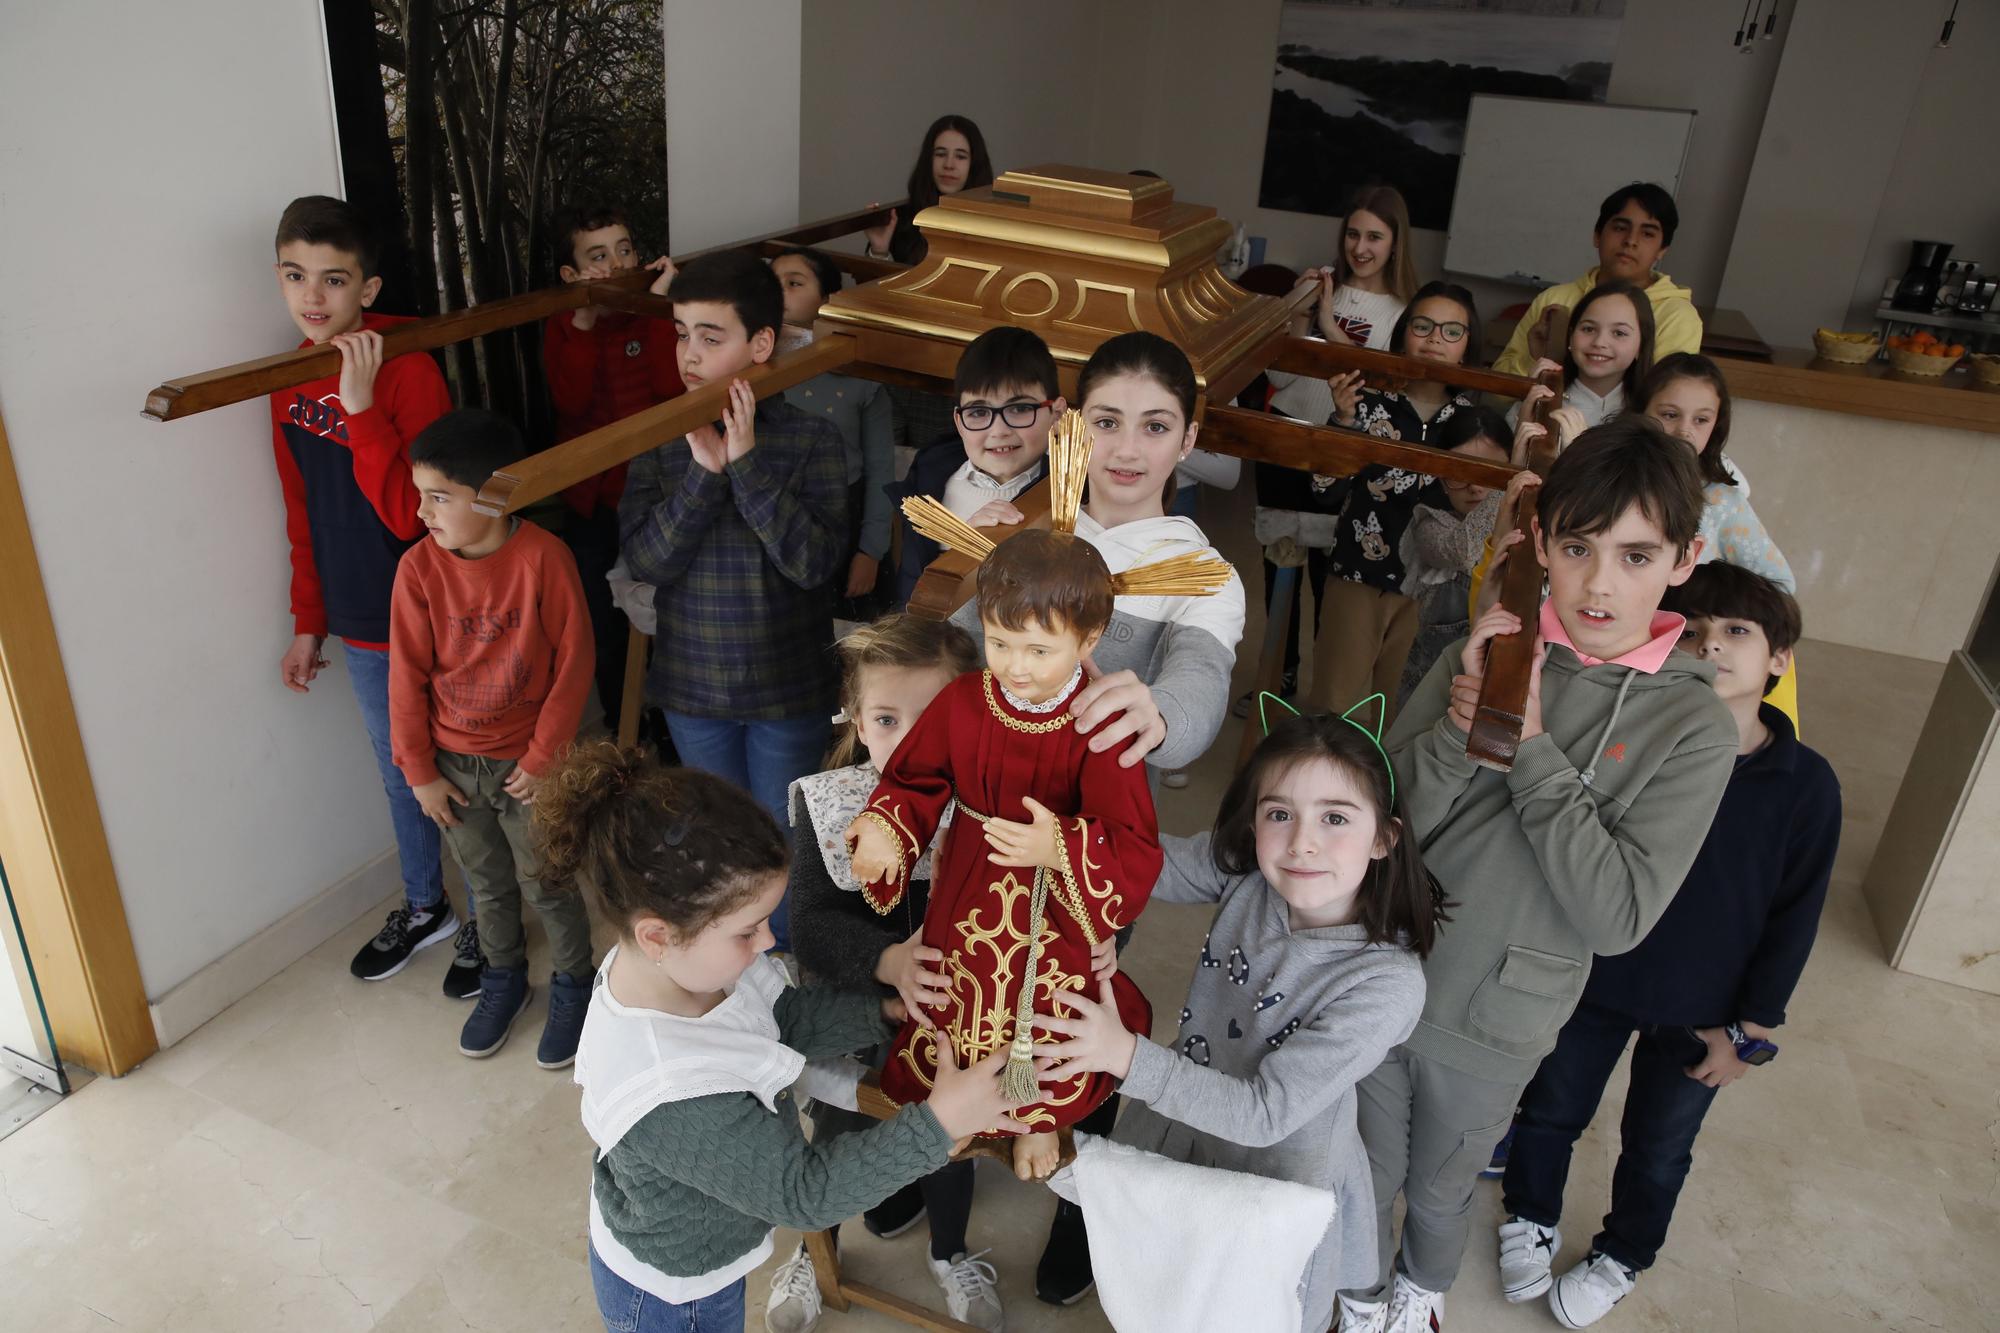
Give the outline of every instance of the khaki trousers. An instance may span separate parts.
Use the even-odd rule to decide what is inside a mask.
[[[534,906],[550,942],[553,970],[588,982],[594,973],[588,916],[580,895],[545,890],[538,878],[539,857],[529,819],[529,809],[502,789],[517,765],[511,760],[463,755],[441,750],[436,753],[437,768],[467,799],[467,805],[451,807],[460,824],[443,829],[444,839],[461,868],[478,925],[480,943],[491,968],[518,968],[526,963],[522,910],[523,899]]]
[[[1332,576],[1324,586],[1308,701],[1314,711],[1342,713],[1370,694],[1381,692],[1387,697],[1384,726],[1395,711],[1399,679],[1418,628],[1418,608],[1412,598]]]

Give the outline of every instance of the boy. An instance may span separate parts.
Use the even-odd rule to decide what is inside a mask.
[[[543,363],[556,416],[556,442],[566,441],[678,396],[684,390],[677,363],[677,343],[671,321],[624,313],[593,305],[553,316],[544,325]],[[576,560],[593,628],[599,700],[608,730],[616,731],[622,699],[628,623],[614,603],[606,577],[618,555],[617,509],[628,468],[623,462],[566,489],[562,495],[571,512],[561,531]],[[638,267],[638,254],[625,213],[616,207],[586,206],[567,210],[557,218],[554,241],[559,275],[565,283],[596,281]],[[670,261],[662,257],[648,266],[659,273],[649,290],[664,296],[675,272]]]
[[[1685,582],[1698,560],[1702,490],[1693,454],[1644,418],[1624,416],[1585,432],[1551,467],[1541,487],[1533,540],[1548,571],[1518,756],[1506,775],[1477,766],[1464,753],[1490,639],[1519,625],[1502,606],[1481,617],[1461,651],[1449,648],[1398,716],[1388,741],[1412,831],[1453,905],[1453,920],[1426,962],[1427,1004],[1416,1032],[1359,1086],[1358,1119],[1374,1177],[1383,1271],[1375,1289],[1341,1295],[1342,1329],[1416,1332],[1441,1328],[1443,1298],[1462,1260],[1474,1182],[1508,1124],[1524,1088],[1581,994],[1592,954],[1618,954],[1640,943],[1683,879],[1720,798],[1738,745],[1735,724],[1712,688],[1713,666],[1673,651],[1685,622],[1658,609],[1667,588]],[[1400,1255],[1390,1239],[1391,1210],[1400,1191],[1407,1205]]]
[[[1699,567],[1668,603],[1688,618],[1680,649],[1715,667],[1715,691],[1734,718],[1738,739],[1734,772],[1692,869],[1664,915],[1636,950],[1596,960],[1582,1000],[1523,1095],[1502,1194],[1508,1219],[1500,1228],[1501,1291],[1513,1302],[1548,1292],[1551,1311],[1566,1328],[1585,1328],[1610,1310],[1658,1255],[1689,1165],[1693,1143],[1715,1092],[1776,1052],[1770,1042],[1812,947],[1839,841],[1842,804],[1837,778],[1823,757],[1798,742],[1790,720],[1761,697],[1786,669],[1802,628],[1796,602],[1772,581],[1741,567],[1715,562]],[[1637,1031],[1610,1211],[1584,1260],[1552,1282],[1551,1265],[1562,1239],[1557,1228],[1572,1145],[1591,1119],[1615,1064]]]
[[[547,1017],[536,1059],[545,1070],[567,1067],[574,1058],[594,980],[589,925],[580,896],[544,890],[536,878],[529,810],[542,778],[573,742],[594,667],[588,620],[574,563],[560,540],[518,517],[482,515],[472,504],[491,474],[525,455],[520,434],[505,417],[468,408],[440,417],[413,442],[410,453],[419,519],[431,537],[404,555],[395,579],[391,629],[390,706],[395,758],[425,816],[441,829],[463,873],[488,952],[477,1005],[462,1028],[460,1053],[480,1059],[498,1052],[531,995],[522,930],[521,899],[534,903],[548,936],[554,969]]]
[[[849,548],[845,446],[836,426],[775,396],[760,402],[736,374],[773,356],[783,309],[782,286],[767,264],[753,255],[732,251],[693,261],[674,278],[671,289],[682,377],[690,389],[730,382],[730,403],[720,424],[708,424],[633,461],[620,511],[622,553],[635,579],[654,585],[659,639],[647,681],[647,701],[661,708],[681,761],[744,786],[784,827],[789,783],[819,768],[837,703],[838,673],[832,650],[832,578],[844,568]],[[787,914],[782,904],[771,925],[781,948],[790,948]]]
[[[990,501],[1012,501],[1045,475],[1049,429],[1067,408],[1060,391],[1056,363],[1045,342],[1031,331],[1002,325],[979,335],[963,351],[954,378],[956,439],[942,438],[920,449],[896,497],[932,496],[968,522]],[[927,566],[940,555],[938,544],[906,527],[903,533],[896,605],[905,605]]]
[[[1655,268],[1674,240],[1679,217],[1673,196],[1655,183],[1634,182],[1618,189],[1602,202],[1593,235],[1601,263],[1573,282],[1546,289],[1538,295],[1520,321],[1494,368],[1507,374],[1530,375],[1538,357],[1560,360],[1569,311],[1600,281],[1627,281],[1645,289],[1652,303],[1655,322],[1654,360],[1673,352],[1700,352],[1703,324],[1691,301],[1692,292]]]
[[[304,694],[326,663],[321,654],[328,633],[341,637],[349,675],[376,757],[395,831],[405,900],[351,962],[352,976],[373,982],[401,971],[415,952],[460,933],[443,991],[459,999],[477,992],[481,958],[472,918],[461,931],[443,890],[438,831],[423,815],[392,758],[388,702],[390,601],[398,560],[422,531],[407,456],[408,442],[452,405],[443,376],[428,355],[407,354],[383,363],[380,331],[402,320],[366,313],[380,289],[377,242],[365,218],[344,200],[310,195],[288,204],[277,228],[275,269],[288,310],[309,345],[332,342],[343,356],[340,374],[271,394],[275,455],[285,504],[292,565],[290,596],[296,634],[280,665],[285,687]]]

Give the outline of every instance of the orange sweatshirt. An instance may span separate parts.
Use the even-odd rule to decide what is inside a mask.
[[[519,761],[519,766],[537,777],[547,771],[574,740],[594,672],[593,640],[575,562],[562,540],[523,520],[498,551],[480,560],[463,559],[426,538],[401,557],[391,603],[389,703],[393,759],[413,787],[436,780],[436,750]]]

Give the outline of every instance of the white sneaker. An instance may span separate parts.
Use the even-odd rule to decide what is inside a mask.
[[[1549,1307],[1556,1318],[1565,1328],[1578,1329],[1593,1324],[1607,1313],[1634,1288],[1636,1273],[1603,1253],[1594,1251],[1556,1281],[1549,1293]]]
[[[1498,1259],[1501,1291],[1506,1300],[1512,1303],[1525,1302],[1541,1295],[1552,1286],[1552,1262],[1561,1245],[1560,1230],[1510,1216],[1498,1229],[1499,1248]]]
[[[1351,1298],[1343,1293],[1337,1297],[1337,1317],[1335,1333],[1384,1333],[1388,1315],[1387,1301],[1369,1302]]]
[[[1444,1294],[1426,1290],[1411,1282],[1399,1270],[1395,1275],[1385,1323],[1385,1333],[1440,1333]]]
[[[933,1276],[945,1294],[947,1311],[952,1318],[992,1333],[999,1333],[1004,1327],[1004,1313],[995,1289],[997,1274],[993,1265],[982,1260],[989,1250],[969,1256],[962,1252],[949,1262],[925,1256]]]
[[[801,1246],[794,1256],[776,1269],[771,1282],[771,1294],[766,1307],[764,1322],[767,1333],[808,1333],[816,1327],[823,1306],[814,1266],[806,1250]]]

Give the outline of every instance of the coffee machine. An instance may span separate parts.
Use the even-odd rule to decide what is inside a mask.
[[[1898,309],[1927,312],[1935,306],[1940,286],[1942,270],[1952,248],[1951,242],[1917,241],[1912,243],[1910,264],[1897,284],[1890,303]]]

